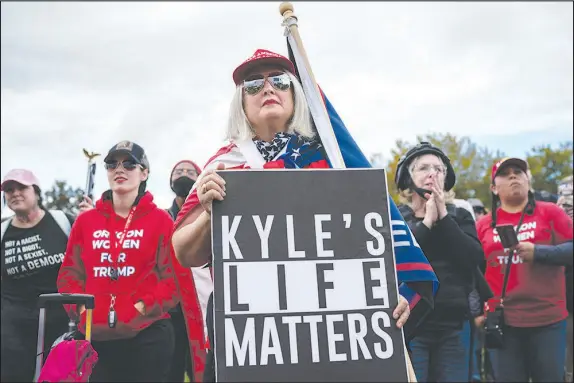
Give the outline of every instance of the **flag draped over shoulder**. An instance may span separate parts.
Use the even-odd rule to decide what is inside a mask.
[[[408,339],[424,318],[434,308],[434,297],[439,285],[436,275],[400,213],[393,200],[389,197],[389,204],[394,252],[399,286],[399,293],[408,300],[411,308],[411,315],[405,327],[405,334]],[[327,154],[330,167],[339,168],[368,168],[372,167],[348,131],[335,109],[321,89],[317,90],[306,67],[302,56],[293,37],[287,28],[287,42],[289,54],[289,58],[295,66],[298,77],[301,81],[316,129]]]

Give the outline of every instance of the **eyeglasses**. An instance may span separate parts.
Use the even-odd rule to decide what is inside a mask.
[[[130,171],[134,170],[139,164],[136,162],[132,160],[125,160],[120,162],[118,161],[112,161],[106,162],[104,166],[108,170],[114,170],[118,168],[121,165],[125,170]]]
[[[446,174],[446,169],[441,165],[420,164],[419,164],[414,168],[414,172],[419,173],[427,174],[427,175],[433,172],[436,173],[442,174]]]
[[[191,177],[197,177],[197,173],[195,169],[175,169],[173,173],[174,175],[178,176],[182,176],[184,173]]]
[[[257,94],[264,88],[266,80],[269,80],[270,84],[276,89],[282,91],[287,91],[291,85],[291,81],[288,74],[284,73],[272,73],[268,75],[254,75],[249,77],[243,82],[243,86],[246,93],[252,96]]]
[[[6,193],[12,193],[16,191],[21,191],[26,189],[30,186],[28,186],[18,183],[12,183],[5,186],[4,185],[3,191]]]

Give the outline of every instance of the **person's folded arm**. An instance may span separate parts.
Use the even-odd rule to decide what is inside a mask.
[[[558,245],[535,245],[534,250],[534,262],[552,265],[561,266],[573,266],[573,241],[569,241]]]

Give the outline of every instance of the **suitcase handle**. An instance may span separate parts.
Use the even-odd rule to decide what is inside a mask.
[[[93,295],[85,294],[69,294],[51,293],[49,294],[43,294],[39,295],[38,300],[38,304],[39,308],[45,308],[50,305],[57,303],[58,304],[84,304],[86,309],[95,309],[95,299]]]
[[[37,382],[42,368],[44,358],[44,341],[45,331],[46,309],[57,304],[81,304],[85,305],[86,311],[86,325],[85,338],[87,341],[91,341],[92,311],[95,307],[95,299],[94,295],[84,294],[49,293],[51,294],[41,294],[38,298],[38,306],[40,309],[39,315],[38,336],[37,348],[36,367],[35,371],[34,382]]]

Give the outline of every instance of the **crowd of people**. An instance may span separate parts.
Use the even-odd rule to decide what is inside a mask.
[[[215,370],[211,257],[211,208],[214,200],[224,200],[229,191],[218,171],[226,169],[328,168],[328,161],[315,134],[304,92],[292,62],[279,54],[260,49],[232,72],[236,90],[232,99],[227,130],[228,144],[218,150],[202,169],[190,159],[177,162],[171,171],[169,181],[175,196],[171,208],[157,207],[147,186],[151,166],[144,149],[133,141],[122,141],[111,148],[104,159],[109,189],[95,202],[86,197],[77,217],[43,207],[40,183],[31,170],[13,169],[5,175],[1,185],[8,206],[16,215],[2,223],[1,251],[2,255],[1,382],[33,381],[38,327],[37,295],[48,293],[87,293],[95,296],[92,343],[99,357],[90,380],[113,382],[128,381],[183,382],[186,373],[191,381],[215,381]],[[418,382],[461,382],[465,381],[536,382],[572,381],[572,175],[557,186],[557,203],[539,200],[532,189],[527,161],[517,158],[499,159],[491,170],[491,202],[472,199],[457,204],[455,197],[456,171],[442,149],[423,141],[412,148],[400,159],[394,181],[400,193],[399,209],[441,283],[432,308],[406,342]],[[47,354],[56,339],[67,331],[69,318],[78,322],[79,338],[86,331],[86,310],[84,306],[66,305],[47,312],[45,341]],[[403,327],[411,314],[407,300],[401,297],[393,315],[396,326]],[[499,229],[510,224],[520,242],[505,248]]]

